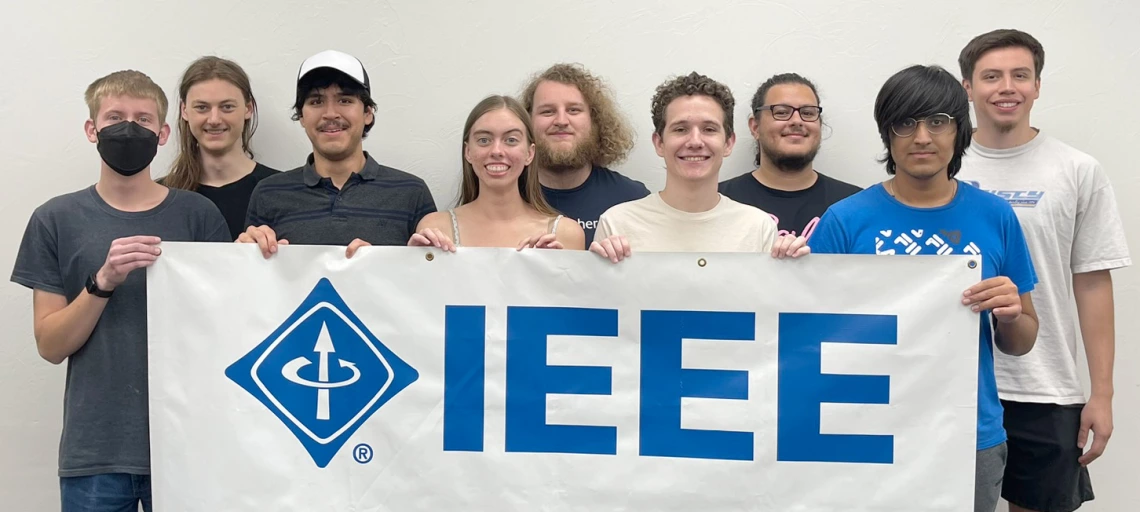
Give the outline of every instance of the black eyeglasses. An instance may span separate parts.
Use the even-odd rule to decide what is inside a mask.
[[[813,122],[819,119],[822,111],[822,107],[816,106],[811,106],[793,107],[789,105],[778,104],[774,105],[766,105],[757,108],[753,113],[758,113],[764,110],[769,110],[772,114],[773,118],[780,121],[786,121],[790,119],[794,113],[799,112],[800,118],[805,122]]]
[[[939,134],[945,132],[950,127],[954,117],[944,113],[937,113],[921,119],[908,118],[894,123],[891,126],[892,131],[898,136],[903,138],[912,136],[915,132],[919,123],[925,123],[928,132],[932,134]]]

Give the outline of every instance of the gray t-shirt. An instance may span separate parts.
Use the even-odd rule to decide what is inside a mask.
[[[63,425],[58,461],[60,478],[108,473],[150,474],[148,415],[146,271],[136,270],[114,291],[88,341],[68,358],[64,398]],[[65,296],[69,303],[85,290],[86,279],[103,265],[113,239],[138,235],[158,236],[165,241],[195,241],[230,242],[229,231],[221,212],[206,198],[194,193],[172,189],[159,206],[144,212],[123,212],[109,206],[92,187],[51,199],[33,212],[19,249],[11,281],[28,287]]]

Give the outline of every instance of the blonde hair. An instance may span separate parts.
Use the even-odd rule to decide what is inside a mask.
[[[243,151],[252,160],[254,156],[251,147],[251,141],[257,126],[256,102],[254,98],[248,76],[238,64],[230,60],[207,55],[196,60],[187,68],[182,77],[179,89],[179,103],[184,105],[187,100],[189,90],[196,84],[215,79],[223,80],[233,85],[242,92],[243,100],[254,110],[252,116],[244,121],[241,142]],[[171,188],[190,190],[196,190],[200,183],[203,170],[199,144],[192,132],[188,122],[179,115],[178,119],[179,145],[179,152],[167,176],[163,177],[163,184]]]
[[[552,66],[533,77],[522,93],[522,99],[526,111],[533,113],[534,105],[534,97],[538,87],[543,81],[551,81],[576,87],[582,95],[590,111],[593,130],[598,141],[598,151],[590,163],[605,167],[624,161],[634,146],[634,133],[628,122],[621,113],[608,88],[602,80],[589,72],[579,64],[560,63]]]
[[[112,73],[96,80],[88,86],[85,92],[85,101],[88,106],[91,120],[96,120],[100,109],[102,100],[108,97],[119,96],[127,96],[136,98],[153,100],[157,103],[159,122],[165,124],[168,107],[168,102],[165,92],[150,77],[138,71],[132,70],[125,70]]]
[[[466,158],[465,149],[475,122],[484,115],[495,110],[504,109],[509,111],[521,121],[525,129],[526,142],[528,146],[534,142],[534,131],[529,117],[523,106],[516,100],[508,96],[494,95],[486,98],[476,105],[470,113],[464,126],[463,135],[463,143],[461,147],[462,177],[459,206],[470,203],[479,196],[479,182],[472,165]],[[537,172],[532,166],[527,165],[518,179],[518,189],[523,201],[545,215],[553,217],[559,215],[547,202],[542,192]]]

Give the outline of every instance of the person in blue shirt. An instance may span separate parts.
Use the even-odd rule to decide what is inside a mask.
[[[1004,353],[1017,356],[1029,352],[1035,343],[1039,323],[1029,295],[1038,281],[1018,219],[1009,204],[1001,198],[955,180],[972,133],[968,95],[955,77],[938,66],[911,66],[889,78],[876,98],[874,116],[887,153],[882,159],[891,178],[834,204],[823,216],[808,244],[813,254],[943,255],[974,255],[982,258],[982,281],[963,292],[962,304],[979,314],[979,345],[977,448],[974,512],[993,512],[998,502],[1007,451],[1002,409],[995,384],[993,345]],[[992,312],[996,336],[990,330]]]

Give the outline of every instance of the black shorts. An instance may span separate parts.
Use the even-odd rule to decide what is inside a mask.
[[[1014,402],[1001,400],[1004,410],[1004,425],[1008,438],[1008,458],[1002,486],[1002,498],[1020,507],[1039,512],[1071,512],[1079,508],[1083,502],[1094,499],[1089,472],[1077,461],[1083,452],[1077,445],[1083,405],[1062,405]]]

